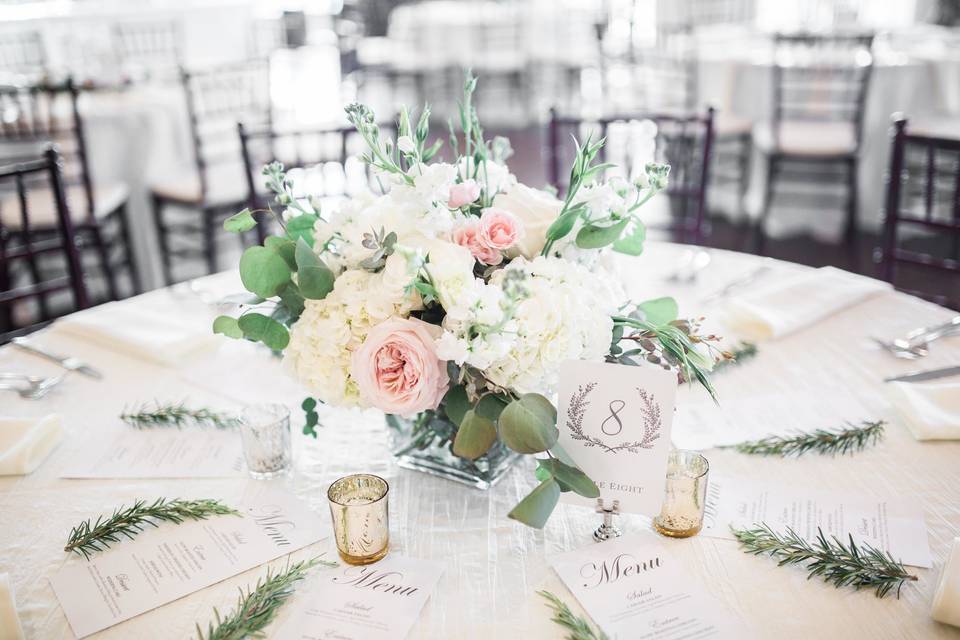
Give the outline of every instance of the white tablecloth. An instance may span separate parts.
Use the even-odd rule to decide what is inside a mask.
[[[935,567],[915,570],[920,581],[905,585],[901,598],[876,599],[870,591],[835,590],[795,568],[778,568],[775,562],[741,553],[734,542],[703,537],[670,542],[690,577],[715,596],[759,638],[919,639],[960,637],[960,630],[933,622],[929,616],[931,598],[952,539],[960,533],[960,442],[916,442],[881,393],[881,377],[918,368],[942,366],[960,360],[960,338],[943,339],[922,363],[898,361],[871,345],[868,335],[895,336],[915,326],[948,318],[949,311],[892,291],[877,296],[784,339],[762,344],[757,357],[714,377],[722,403],[763,396],[778,398],[784,415],[830,396],[856,398],[873,417],[891,421],[884,441],[865,452],[841,458],[810,456],[796,460],[764,459],[716,449],[707,452],[712,473],[759,483],[775,482],[826,490],[839,489],[872,497],[909,496],[923,508]],[[378,415],[324,410],[318,441],[296,437],[297,469],[293,477],[270,482],[289,489],[326,517],[325,489],[330,481],[348,472],[367,471],[383,475],[390,482],[392,552],[441,562],[445,573],[412,632],[411,638],[563,638],[534,591],[546,587],[574,605],[575,601],[548,566],[548,556],[589,544],[599,518],[583,508],[560,505],[544,531],[530,530],[506,518],[507,511],[535,484],[530,460],[521,464],[490,492],[482,492],[396,467],[388,453],[386,432]],[[72,524],[136,498],[157,496],[218,497],[232,502],[264,485],[254,480],[61,480],[58,474],[78,446],[119,426],[117,416],[125,406],[156,398],[231,406],[246,402],[286,402],[294,409],[304,395],[266,352],[247,343],[226,341],[221,350],[172,369],[151,365],[61,336],[39,335],[37,342],[85,359],[106,373],[103,382],[75,375],[41,402],[30,402],[8,393],[0,397],[4,415],[31,416],[57,411],[63,415],[67,438],[46,463],[30,476],[0,479],[0,572],[10,573],[27,638],[70,638],[72,633],[47,580],[68,560],[61,547]],[[237,587],[251,584],[266,571],[262,566],[100,633],[101,638],[185,638],[211,618],[214,605],[224,612],[234,605]],[[680,247],[652,244],[641,259],[628,265],[636,293],[659,294],[673,289],[688,316],[716,311],[695,301],[758,264],[755,257],[718,251],[696,286],[667,285],[661,277],[677,263]],[[237,281],[233,274],[195,285],[150,293],[153,303],[167,301],[170,312],[193,316],[202,329],[216,312],[202,300]],[[0,371],[55,372],[56,366],[6,347],[0,350]],[[622,523],[630,533],[649,527],[642,517],[626,517]],[[333,547],[328,540],[294,554],[298,559]],[[703,392],[684,392],[680,402],[703,402]],[[798,266],[776,263],[768,278]]]

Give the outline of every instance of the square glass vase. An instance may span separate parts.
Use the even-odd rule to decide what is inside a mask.
[[[386,420],[391,436],[391,449],[399,466],[440,477],[483,490],[489,489],[508,472],[512,465],[519,460],[520,455],[507,448],[498,438],[485,454],[472,461],[455,455],[452,451],[453,441],[457,427],[444,416],[435,412],[428,412],[411,419],[386,413]]]

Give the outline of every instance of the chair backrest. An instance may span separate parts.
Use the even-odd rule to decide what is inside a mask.
[[[894,123],[881,249],[879,253],[881,278],[896,285],[899,264],[910,265],[916,269],[941,272],[953,286],[952,290],[936,293],[905,287],[908,292],[960,310],[960,202],[960,137],[944,138],[908,133],[906,120],[898,116]],[[937,254],[908,249],[901,246],[901,240],[912,240],[900,237],[901,228],[915,235],[915,239],[940,248]]]
[[[773,120],[775,136],[779,130],[778,123],[786,121],[838,122],[851,124],[855,143],[858,149],[862,138],[863,111],[873,64],[872,45],[874,35],[850,34],[781,34],[774,35],[773,66]]]
[[[196,166],[200,181],[201,191],[205,196],[209,191],[209,171],[217,166],[241,166],[243,159],[236,131],[236,122],[244,122],[254,126],[270,126],[272,122],[272,106],[269,62],[265,60],[254,60],[195,71],[182,70],[181,75],[186,97]]]
[[[79,254],[61,178],[61,163],[59,155],[52,146],[43,153],[42,158],[0,167],[0,345],[13,336],[41,326],[58,315],[89,306]],[[31,205],[50,206],[37,201],[34,190],[44,198],[51,198],[56,212],[57,227],[54,231],[46,227],[37,230],[31,226]],[[69,290],[72,294],[73,308],[55,308],[56,293]],[[4,224],[3,219],[17,221],[9,229]]]
[[[653,161],[672,165],[666,192],[671,205],[671,221],[668,228],[679,241],[699,244],[706,234],[706,205],[710,160],[714,134],[714,110],[710,108],[702,115],[647,113],[620,114],[601,118],[565,117],[552,110],[547,135],[547,172],[549,182],[562,194],[566,188],[566,172],[574,157],[573,135],[580,141],[593,132],[593,139],[605,138],[606,142],[599,155],[604,161],[614,163],[625,178],[633,178],[642,173],[646,164]]]
[[[145,74],[156,72],[175,72],[182,64],[183,37],[180,23],[174,20],[139,20],[118,22],[113,27],[113,47],[121,65],[126,71]]]
[[[38,78],[48,71],[48,62],[45,45],[41,33],[35,30],[12,30],[6,29],[0,32],[0,72],[19,75],[31,76]]]
[[[54,84],[37,84],[26,86],[0,86],[0,112],[3,116],[0,120],[0,163],[6,164],[28,158],[35,158],[42,148],[51,143],[57,146],[64,167],[62,182],[66,188],[77,186],[81,187],[84,202],[71,202],[74,207],[82,205],[85,209],[85,214],[91,218],[94,214],[94,193],[90,171],[83,124],[78,106],[80,91],[69,77],[65,82]]]

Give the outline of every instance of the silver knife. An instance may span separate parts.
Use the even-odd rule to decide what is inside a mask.
[[[102,379],[103,375],[97,370],[75,357],[65,357],[57,355],[37,346],[30,344],[24,337],[17,337],[12,340],[12,344],[16,347],[22,350],[55,362],[65,369],[70,371],[74,371],[96,379]]]
[[[915,372],[903,375],[885,378],[883,382],[892,382],[896,381],[911,382],[916,382],[937,379],[956,375],[960,375],[960,366],[950,366],[952,367]]]

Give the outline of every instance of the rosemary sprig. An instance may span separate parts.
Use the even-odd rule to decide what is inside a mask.
[[[144,500],[138,500],[130,507],[118,507],[108,519],[100,515],[93,524],[89,518],[71,529],[64,551],[78,553],[88,559],[93,553],[109,548],[111,544],[119,543],[122,538],[132,539],[148,525],[157,527],[159,522],[171,522],[179,524],[186,520],[201,520],[213,515],[240,515],[238,511],[216,500],[211,499],[189,500],[159,498],[150,505]]]
[[[172,426],[180,428],[188,424],[205,425],[220,428],[230,428],[238,425],[239,419],[235,416],[223,412],[219,412],[206,408],[191,408],[182,403],[163,403],[155,401],[151,404],[146,403],[129,410],[125,409],[120,418],[126,423],[137,428],[161,427]]]
[[[293,593],[294,584],[305,578],[308,570],[319,564],[330,567],[338,566],[336,563],[314,558],[288,565],[283,572],[275,574],[268,570],[266,577],[258,580],[254,589],[240,592],[236,608],[225,617],[221,618],[219,611],[214,607],[215,622],[210,622],[205,636],[198,623],[196,627],[199,640],[240,640],[250,637],[264,637],[262,631],[274,618],[277,611]]]
[[[552,619],[555,623],[567,629],[570,633],[566,636],[566,640],[608,640],[608,636],[599,628],[595,629],[584,619],[575,615],[566,604],[553,593],[543,590],[536,593],[548,601],[548,605],[553,611],[554,615]]]
[[[802,538],[790,527],[785,534],[779,534],[763,523],[752,528],[740,530],[730,527],[745,552],[755,555],[768,554],[779,560],[778,566],[804,563],[809,573],[808,578],[819,576],[836,587],[873,588],[877,597],[882,598],[895,589],[898,599],[903,582],[918,580],[917,576],[910,574],[901,562],[896,561],[891,555],[866,544],[858,546],[850,535],[848,544],[843,543],[835,535],[828,540],[819,527],[816,542],[812,544]]]
[[[847,422],[845,427],[830,430],[820,429],[810,432],[799,432],[784,436],[769,436],[759,440],[747,441],[720,448],[732,448],[742,453],[759,455],[798,456],[811,452],[833,455],[858,452],[882,439],[886,422],[882,421],[862,421],[859,427]]]

